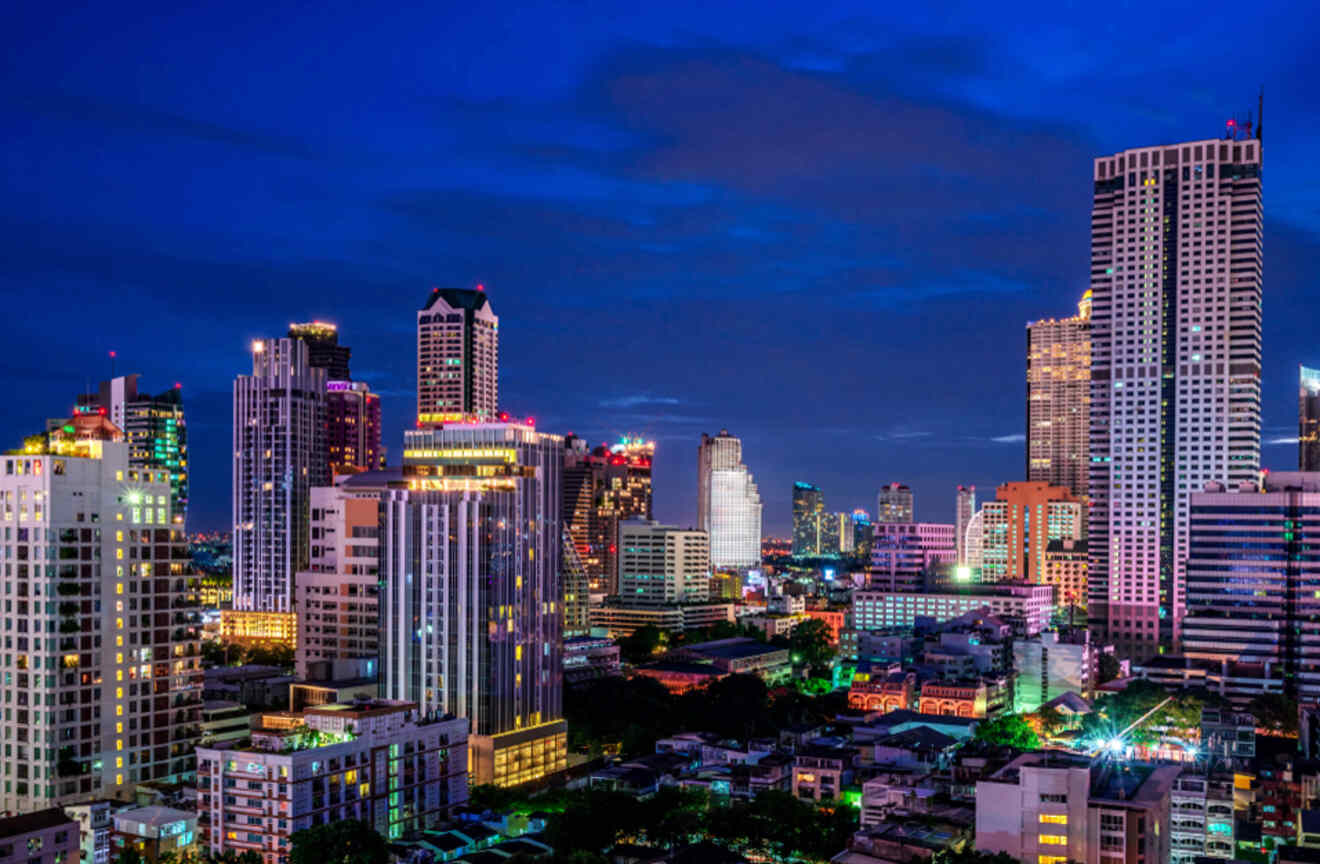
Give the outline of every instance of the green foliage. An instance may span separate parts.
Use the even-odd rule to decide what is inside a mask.
[[[354,820],[342,820],[295,832],[291,836],[290,864],[386,864],[389,860],[389,851],[384,838],[370,827],[366,822]]]
[[[621,656],[624,661],[634,664],[647,662],[653,659],[667,643],[669,635],[654,625],[648,624],[637,629],[629,636],[618,640]]]
[[[1256,718],[1258,726],[1282,735],[1295,736],[1299,734],[1299,710],[1297,701],[1282,694],[1268,694],[1259,696],[1252,700],[1248,707],[1248,712]]]
[[[469,787],[469,806],[477,810],[483,811],[490,810],[498,812],[504,811],[512,807],[519,797],[515,792],[509,789],[491,784],[482,784]]]
[[[799,623],[789,636],[789,648],[795,663],[809,668],[828,667],[837,653],[830,641],[830,628],[824,621],[810,618]]]
[[[295,652],[293,647],[282,643],[275,643],[266,645],[259,644],[248,647],[243,656],[243,664],[266,665],[280,667],[293,667],[295,660]]]
[[[1082,719],[1081,730],[1084,739],[1108,740],[1167,700],[1170,700],[1138,727],[1124,737],[1132,744],[1154,743],[1165,733],[1184,735],[1199,727],[1200,717],[1204,702],[1194,691],[1188,690],[1173,694],[1150,681],[1139,679],[1130,682],[1121,692],[1101,696],[1093,705],[1094,711]]]
[[[1120,661],[1111,653],[1101,653],[1099,658],[1098,667],[1098,675],[1099,683],[1103,684],[1116,679],[1120,671]]]
[[[115,864],[143,864],[143,859],[139,851],[134,846],[126,846],[119,854],[115,860]]]
[[[930,859],[931,864],[1019,864],[1016,859],[1003,852],[992,853],[968,848],[962,851],[940,850]]]
[[[1014,714],[1007,714],[990,721],[981,723],[978,727],[975,735],[976,739],[996,746],[1008,746],[1020,750],[1034,750],[1041,746],[1039,738],[1033,729],[1021,716]]]

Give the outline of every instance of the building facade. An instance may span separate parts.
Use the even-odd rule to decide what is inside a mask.
[[[0,767],[0,809],[24,813],[93,796],[130,799],[136,783],[150,780],[181,781],[191,779],[201,706],[201,680],[197,580],[190,567],[186,540],[172,513],[173,490],[169,470],[132,468],[127,444],[114,439],[76,438],[62,430],[29,440],[23,449],[0,456],[0,505],[4,591],[13,603],[1,695],[11,713],[6,722],[10,755]],[[113,425],[101,429],[118,435]]]
[[[1178,646],[1186,603],[1182,566],[1187,558],[1188,496],[1213,480],[1232,486],[1255,479],[1260,463],[1260,398],[1262,257],[1261,140],[1209,140],[1127,150],[1094,160],[1091,257],[1092,339],[1088,609],[1091,623],[1126,653],[1139,658]]]
[[[418,390],[417,423],[423,425],[460,421],[468,416],[489,419],[498,415],[499,321],[482,286],[475,290],[434,288],[417,314],[417,370]]]
[[[1092,292],[1087,289],[1078,305],[1078,315],[1061,319],[1041,319],[1027,325],[1027,417],[1026,476],[1029,481],[1066,488],[1077,500],[1084,500],[1088,493],[1089,475],[1091,326]]]
[[[956,563],[962,567],[968,564],[966,532],[969,524],[977,511],[975,486],[960,486],[956,489],[955,524],[955,539]]]
[[[1300,471],[1307,472],[1320,471],[1320,369],[1299,366],[1299,455],[1298,466]]]
[[[955,526],[946,524],[909,522],[882,522],[874,525],[871,549],[869,585],[874,588],[898,591],[921,591],[927,582],[927,575],[931,569],[944,564],[952,564],[956,555]]]
[[[590,589],[609,594],[619,593],[618,574],[619,523],[628,519],[650,519],[652,515],[652,472],[655,442],[625,437],[615,445],[602,445],[588,451],[585,440],[569,435],[565,440],[563,479],[563,520],[589,582]]]
[[[561,505],[562,437],[539,432],[527,422],[461,423],[406,432],[402,479],[385,492],[381,522],[382,622],[381,689],[387,697],[417,702],[424,711],[446,711],[472,721],[474,782],[515,785],[561,770],[566,763],[565,725],[562,716]]]
[[[307,322],[291,324],[287,334],[288,338],[301,340],[307,345],[309,365],[325,370],[326,381],[351,381],[350,368],[351,348],[339,344],[337,325],[320,321]]]
[[[762,502],[753,476],[742,461],[742,442],[724,429],[716,436],[702,435],[698,456],[698,528],[706,532],[710,539],[712,566],[718,568],[747,569],[759,566],[762,522]]]
[[[710,562],[709,541],[704,531],[681,529],[649,520],[633,520],[621,521],[619,528],[618,578],[620,602],[627,606],[654,607],[685,603],[707,603],[710,598]]]
[[[377,469],[385,465],[385,453],[381,441],[381,411],[380,398],[362,381],[331,380],[326,383],[326,415],[327,419],[326,448],[329,475]]]
[[[875,522],[877,526],[888,523],[910,523],[914,521],[914,499],[912,491],[909,487],[901,483],[893,482],[882,488],[877,495],[877,508]]]
[[[1086,540],[1060,539],[1050,541],[1045,549],[1043,583],[1054,587],[1056,603],[1061,609],[1086,609],[1088,594],[1087,589],[1088,545]]]
[[[996,498],[982,505],[981,544],[981,581],[1019,581],[1044,582],[1046,573],[1046,552],[1051,540],[1077,540],[1083,533],[1084,505],[1073,497],[1067,488],[1038,482],[1016,482],[1000,485],[996,491]]]
[[[41,810],[0,819],[0,864],[68,864],[79,855],[79,825],[58,808],[47,808]]]
[[[259,619],[264,614],[272,614],[272,626],[285,627],[277,618],[292,615],[294,574],[308,565],[310,493],[312,487],[329,485],[326,452],[325,372],[310,363],[307,344],[301,339],[259,339],[252,344],[252,375],[240,375],[234,381],[233,482],[233,610],[259,614],[244,617]],[[256,636],[263,628],[243,628]]]
[[[966,586],[947,591],[916,593],[904,591],[857,589],[852,594],[852,624],[859,630],[881,630],[899,627],[912,627],[918,617],[929,617],[940,623],[967,613],[984,609],[1012,624],[1016,633],[1027,636],[1033,635],[1048,627],[1053,606],[1051,586],[1003,583],[994,585]]]
[[[793,522],[793,556],[814,557],[822,554],[821,532],[822,522],[825,517],[825,506],[823,493],[817,486],[797,480],[793,486],[792,494]]]

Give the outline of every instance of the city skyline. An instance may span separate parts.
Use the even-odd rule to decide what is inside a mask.
[[[410,103],[381,105],[348,122],[313,98],[304,106],[288,96],[342,86],[355,106],[363,92],[316,62],[317,82],[295,75],[265,95],[239,61],[222,55],[214,68],[175,53],[170,76],[133,84],[127,38],[89,47],[103,31],[95,13],[65,17],[62,43],[87,61],[24,47],[15,62],[34,82],[13,95],[12,171],[5,290],[29,315],[4,366],[18,391],[1,429],[12,441],[69,410],[49,394],[77,393],[114,372],[182,384],[190,421],[192,531],[227,525],[228,381],[242,369],[242,347],[295,321],[333,320],[352,347],[355,373],[382,393],[385,447],[396,453],[413,414],[416,382],[410,318],[430,287],[487,287],[502,317],[500,402],[516,415],[535,415],[539,426],[596,443],[638,434],[657,441],[655,517],[677,525],[696,524],[695,469],[688,454],[703,430],[737,429],[765,497],[765,533],[788,534],[791,481],[808,476],[840,510],[871,508],[878,486],[897,478],[915,489],[920,521],[952,522],[952,488],[1023,480],[1021,330],[1025,322],[1066,312],[1086,287],[1086,165],[1101,153],[1220,134],[1227,116],[1245,116],[1263,80],[1272,120],[1264,328],[1263,465],[1283,470],[1296,462],[1295,367],[1320,362],[1290,322],[1306,315],[1306,262],[1320,249],[1304,153],[1315,132],[1314,95],[1291,64],[1314,34],[1264,14],[1243,25],[1199,20],[1193,44],[1234,43],[1250,73],[1200,70],[1199,58],[1176,51],[1161,58],[1160,81],[1136,87],[1100,45],[1051,76],[1038,74],[1065,51],[1018,59],[1006,31],[964,15],[962,32],[898,21],[891,33],[841,11],[803,17],[778,9],[754,32],[733,38],[729,19],[671,11],[693,31],[647,38],[648,18],[591,23],[560,65],[496,39],[487,52],[508,71],[433,81],[441,116],[419,127],[425,148],[390,132],[421,121]],[[786,128],[769,93],[784,92],[825,112],[801,120],[828,133],[765,145],[764,123]],[[971,182],[972,192],[908,187],[889,166],[916,159]],[[729,141],[709,140],[700,124],[710,91],[748,121]],[[776,299],[822,298],[809,325],[767,311]],[[170,54],[170,25],[145,20],[131,36]],[[406,22],[389,39],[405,57],[420,50],[421,21]],[[113,173],[146,157],[159,180],[129,187]],[[822,174],[798,186],[783,169],[800,152]],[[920,199],[938,217],[902,231],[892,213],[910,213]],[[829,389],[808,386],[828,364],[859,370]],[[490,165],[454,141],[468,131],[483,135]],[[475,45],[492,24],[478,12],[460,28]],[[208,94],[227,87],[253,98],[219,109]],[[790,417],[775,398],[787,390],[807,395]],[[27,9],[16,28],[45,29],[45,12]],[[974,145],[939,132],[943,121],[957,121]],[[858,155],[837,142],[860,137],[877,142]],[[556,71],[523,95],[531,70]],[[883,371],[902,361],[919,374],[893,377]],[[261,57],[270,47],[252,37],[238,41]],[[354,30],[340,14],[321,26]],[[368,67],[385,51],[363,44]]]

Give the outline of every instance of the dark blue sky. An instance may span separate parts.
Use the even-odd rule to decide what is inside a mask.
[[[901,17],[879,4],[481,4],[231,3],[17,5],[7,18],[0,109],[4,146],[0,281],[8,319],[0,362],[11,395],[0,426],[6,445],[68,409],[76,392],[107,373],[109,348],[153,390],[183,381],[192,439],[194,528],[224,527],[229,519],[230,379],[248,368],[247,342],[313,316],[338,322],[358,376],[384,394],[388,446],[396,453],[413,404],[415,311],[431,285],[486,285],[501,321],[503,406],[550,429],[602,439],[629,432],[657,439],[656,514],[685,524],[695,519],[695,447],[701,431],[738,433],[766,503],[766,531],[785,532],[793,479],[822,485],[830,509],[873,508],[878,485],[903,479],[916,489],[918,519],[952,519],[954,484],[973,483],[984,490],[1022,475],[1024,322],[1072,311],[1088,275],[1089,158],[1105,151],[1221,133],[1227,116],[1254,108],[1258,84],[1266,87],[1265,441],[1266,465],[1294,467],[1296,363],[1320,363],[1314,299],[1320,238],[1314,159],[1320,137],[1320,91],[1313,56],[1320,25],[1294,4],[1258,2],[1223,15],[1214,3],[1004,6],[945,2]]]

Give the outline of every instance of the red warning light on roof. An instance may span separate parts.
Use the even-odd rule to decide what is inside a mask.
[[[109,353],[109,357],[113,358],[117,357],[117,352],[114,350],[110,350]]]
[[[475,289],[479,292],[484,292],[484,284],[478,283]]]
[[[535,425],[534,418],[530,417],[526,418],[526,425],[530,426],[534,426]]]
[[[175,389],[181,389],[182,386],[181,383],[176,381],[174,385]]]

